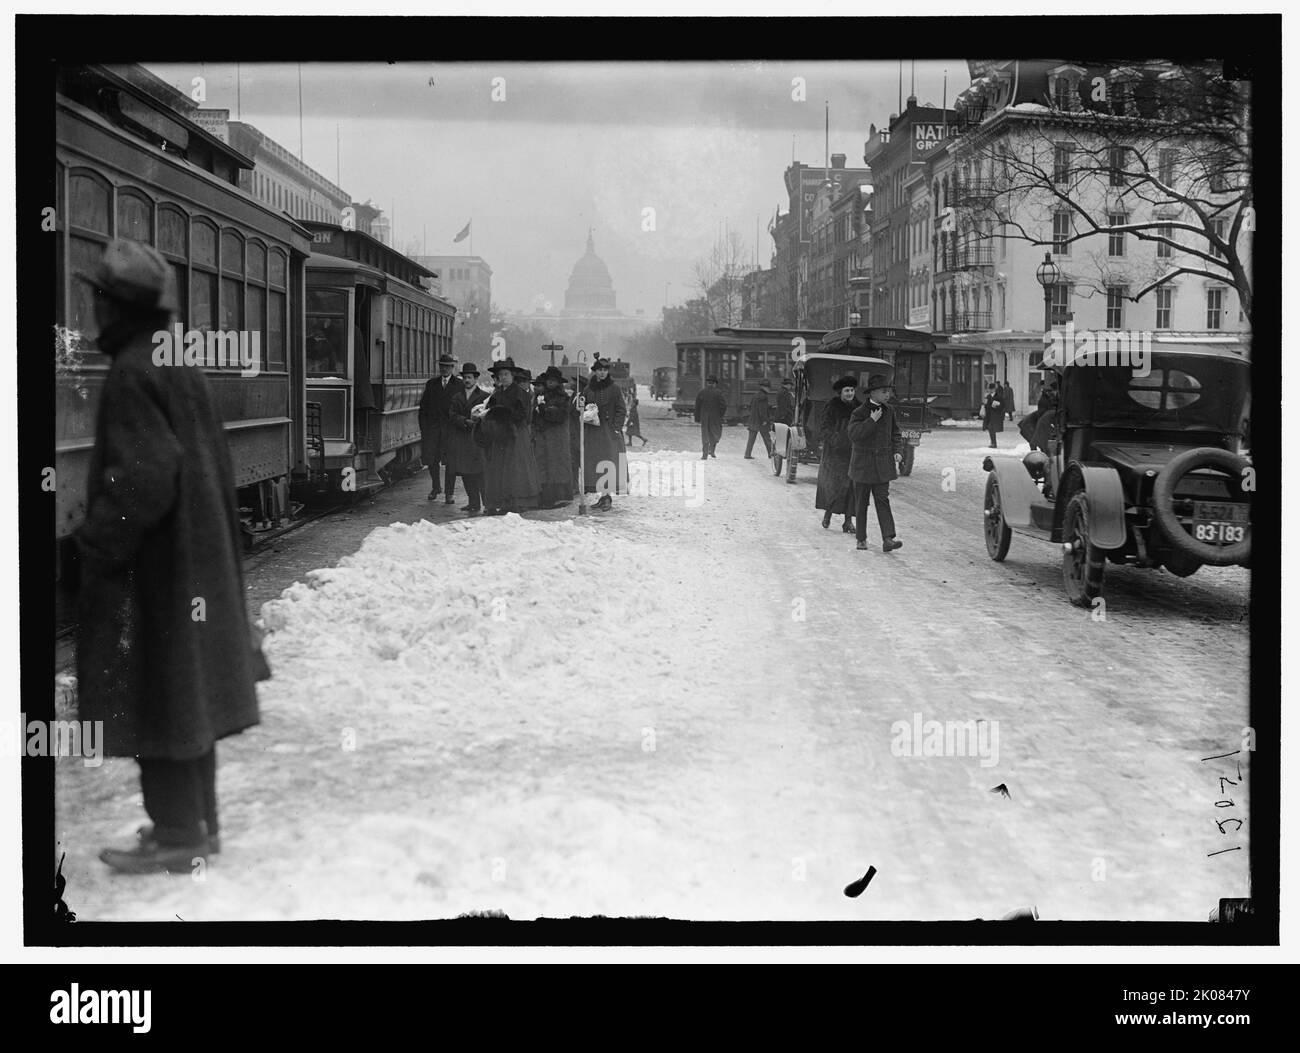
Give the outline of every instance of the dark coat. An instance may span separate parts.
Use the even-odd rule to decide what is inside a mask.
[[[984,430],[994,434],[1002,433],[1003,423],[1007,410],[1005,396],[1000,386],[991,394],[986,394],[984,401]],[[992,404],[999,403],[996,407]]]
[[[725,396],[718,388],[705,386],[696,397],[694,413],[695,421],[699,423],[704,434],[714,443],[720,440],[726,411],[726,403]]]
[[[438,444],[439,438],[446,438],[450,433],[449,411],[451,402],[458,390],[463,390],[463,383],[452,374],[444,387],[441,376],[431,377],[426,384],[419,406],[419,423],[422,439],[422,459],[426,465],[432,464],[443,448]]]
[[[815,508],[839,514],[851,513],[852,483],[849,474],[852,446],[848,433],[848,426],[852,414],[861,404],[856,400],[847,404],[837,396],[824,404],[819,415],[820,460]]]
[[[507,387],[496,389],[487,400],[489,408],[477,430],[479,444],[484,447],[483,501],[488,508],[535,507],[540,487],[531,448],[531,438],[526,426],[530,393],[524,392],[516,382]]]
[[[572,484],[572,468],[570,438],[570,402],[561,389],[544,393],[542,406],[535,408],[533,421],[534,435],[534,452],[537,465],[539,482],[543,486],[561,485],[567,490]]]
[[[778,396],[776,415],[776,422],[793,425],[796,409],[796,401],[793,392],[784,386]]]
[[[755,394],[750,405],[748,427],[750,431],[765,431],[771,428],[772,410],[768,393],[761,390]]]
[[[214,409],[203,372],[194,367],[153,364],[152,327],[113,339],[103,333],[99,345],[114,356],[103,387],[88,478],[86,518],[76,537],[83,559],[79,601],[77,661],[80,720],[103,720],[105,754],[188,761],[207,754],[217,740],[258,723],[255,661],[242,578],[242,545],[233,472],[225,433]]]
[[[475,431],[478,425],[470,413],[470,409],[489,398],[488,394],[476,385],[472,388],[464,388],[452,396],[449,408],[449,433],[445,446],[446,467],[449,471],[462,476],[480,475],[484,469],[483,450],[475,440]]]
[[[893,455],[903,453],[905,445],[892,406],[888,404],[881,406],[882,412],[879,420],[872,420],[869,415],[877,406],[869,400],[851,413],[848,432],[852,447],[848,476],[856,483],[870,484],[887,482],[899,478]]]
[[[582,394],[587,405],[595,404],[598,408],[599,424],[584,424],[584,489],[588,492],[595,492],[600,481],[609,479],[610,468],[601,465],[613,465],[614,493],[622,493],[621,483],[625,470],[622,456],[626,449],[622,433],[626,418],[626,410],[623,393],[610,377],[602,381],[591,380]]]

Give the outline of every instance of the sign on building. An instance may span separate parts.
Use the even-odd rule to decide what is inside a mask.
[[[912,138],[911,161],[914,163],[927,161],[930,152],[942,145],[946,132],[946,125],[941,122],[920,122],[912,125]]]

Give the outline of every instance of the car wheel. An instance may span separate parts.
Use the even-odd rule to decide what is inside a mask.
[[[989,474],[986,484],[984,507],[984,531],[987,551],[992,560],[1000,562],[1004,560],[1008,552],[1011,541],[1012,533],[1003,515],[997,478],[995,474]]]
[[[1062,529],[1063,547],[1063,575],[1065,591],[1071,603],[1081,607],[1091,607],[1093,600],[1103,593],[1105,559],[1103,553],[1090,541],[1090,510],[1086,491],[1079,491],[1070,497],[1064,513]]]
[[[1179,520],[1173,509],[1177,485],[1188,472],[1205,467],[1215,468],[1240,481],[1249,461],[1241,455],[1217,448],[1205,447],[1186,451],[1170,460],[1161,471],[1152,490],[1153,517],[1172,549],[1197,563],[1220,566],[1249,564],[1251,549],[1251,533],[1248,525],[1243,541],[1223,545],[1197,540]]]
[[[902,459],[899,466],[899,471],[901,476],[910,476],[913,468],[916,448],[910,444],[905,446],[902,455]]]

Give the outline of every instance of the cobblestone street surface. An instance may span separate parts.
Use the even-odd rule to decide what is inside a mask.
[[[726,428],[715,461],[699,464],[697,427],[644,400],[640,419],[650,445],[634,449],[631,463],[704,470],[698,495],[619,496],[612,511],[580,517],[570,508],[467,523],[458,507],[427,501],[427,474],[294,531],[246,561],[250,613],[268,612],[273,680],[260,686],[262,725],[218,744],[223,852],[197,877],[113,877],[95,855],[143,821],[135,762],[59,762],[57,818],[69,906],[83,919],[435,918],[498,908],[513,917],[652,914],[705,919],[991,919],[1033,904],[1043,919],[1203,920],[1223,896],[1248,896],[1249,754],[1205,761],[1240,749],[1248,720],[1248,572],[1205,567],[1193,577],[1107,566],[1104,620],[1064,599],[1058,547],[1016,535],[1005,564],[987,558],[982,531],[984,433],[952,426],[924,437],[912,475],[891,485],[901,551],[884,554],[872,510],[866,553],[813,509],[816,469],[804,466],[791,487],[761,458],[742,460],[746,429]],[[1239,831],[1219,832],[1219,777],[1240,761]],[[874,865],[876,877],[856,900],[842,890]],[[344,602],[349,593],[373,590],[374,606]],[[457,584],[492,580],[481,600]],[[509,580],[494,570],[503,559],[518,565]],[[931,721],[948,737],[936,756]]]

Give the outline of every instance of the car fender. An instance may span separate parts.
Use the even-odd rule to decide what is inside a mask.
[[[1125,498],[1119,473],[1109,465],[1093,465],[1074,462],[1067,468],[1060,490],[1063,499],[1058,501],[1055,520],[1058,532],[1068,497],[1081,488],[1087,494],[1089,509],[1089,540],[1096,547],[1107,551],[1121,548],[1127,543],[1127,526],[1125,516]]]
[[[1019,460],[1001,459],[1004,464],[987,457],[985,466],[997,477],[1003,520],[1013,529],[1030,529],[1032,525],[1030,508],[1034,501],[1041,501],[1042,496],[1029,472]]]

